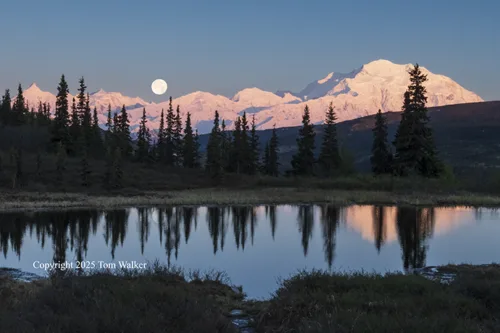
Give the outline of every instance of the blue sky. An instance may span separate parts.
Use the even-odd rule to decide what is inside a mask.
[[[26,87],[35,80],[43,90],[55,92],[61,73],[66,75],[72,91],[76,88],[78,77],[84,76],[90,90],[116,91],[154,101],[162,100],[151,94],[150,85],[155,78],[164,78],[169,84],[168,95],[175,97],[198,90],[230,96],[243,88],[255,86],[268,91],[285,90],[299,91],[308,83],[323,77],[330,72],[348,72],[370,61],[382,58],[398,63],[419,63],[433,72],[446,75],[487,100],[500,100],[500,0],[458,1],[443,0],[437,1],[366,0],[340,1],[315,0],[303,1],[262,0],[244,1],[200,0],[164,1],[148,0],[137,1],[127,0],[74,1],[60,0],[13,0],[3,2],[0,26],[4,40],[0,49],[0,96],[6,88],[16,89],[18,81]]]

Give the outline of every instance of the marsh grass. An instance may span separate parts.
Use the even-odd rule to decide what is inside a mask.
[[[74,271],[67,271],[60,273],[51,273],[49,279],[30,283],[22,283],[6,278],[0,279],[0,319],[0,332],[45,332],[49,333],[78,332],[84,333],[97,332],[117,333],[140,332],[237,332],[226,315],[228,311],[242,302],[243,296],[224,283],[229,281],[224,274],[215,272],[204,273],[194,272],[186,274],[180,269],[169,269],[158,265],[144,271],[95,271],[91,273],[80,274]]]
[[[119,333],[138,332],[236,332],[227,314],[234,309],[241,309],[255,318],[255,332],[319,333],[328,332],[428,332],[432,333],[463,332],[499,332],[500,326],[500,265],[450,265],[439,267],[439,271],[456,274],[456,279],[449,285],[440,284],[420,276],[391,273],[383,275],[351,272],[330,274],[322,271],[300,272],[281,281],[279,287],[268,301],[246,301],[243,294],[229,286],[230,281],[224,273],[215,271],[203,272],[195,271],[187,272],[177,267],[169,268],[156,263],[141,271],[97,271],[81,274],[75,271],[53,272],[48,279],[27,283],[17,282],[5,277],[0,277],[0,332],[45,332],[49,333],[76,332],[86,333],[95,332]]]
[[[448,266],[447,270],[452,270],[459,275],[451,285],[443,285],[416,275],[388,274],[383,276],[375,274],[338,274],[332,275],[321,271],[303,272],[283,281],[269,303],[258,317],[257,332],[302,332],[306,333],[343,332],[498,332],[500,328],[500,287],[498,266],[478,270],[461,268],[457,266]]]

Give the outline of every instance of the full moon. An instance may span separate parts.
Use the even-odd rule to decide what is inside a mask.
[[[167,90],[168,86],[166,82],[164,80],[160,79],[156,79],[152,84],[151,87],[152,91],[157,95],[161,95],[165,93]]]

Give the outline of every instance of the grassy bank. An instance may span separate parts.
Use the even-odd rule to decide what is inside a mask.
[[[136,195],[127,195],[119,194],[107,195],[76,193],[9,192],[0,192],[0,211],[5,211],[51,209],[92,208],[111,208],[133,206],[168,205],[176,205],[261,204],[328,203],[341,205],[358,204],[411,205],[437,205],[496,206],[500,206],[500,196],[484,195],[468,193],[446,194],[412,193],[380,191],[339,190],[294,188],[284,188],[231,189],[211,188],[204,189],[157,192],[148,192]]]
[[[500,325],[500,265],[483,266],[445,266],[443,270],[457,275],[450,285],[437,283],[420,276],[396,274],[383,276],[355,274],[345,275],[333,275],[321,272],[301,273],[283,281],[277,291],[268,301],[246,302],[241,294],[226,285],[227,281],[217,274],[187,279],[181,273],[157,267],[143,273],[129,273],[118,276],[105,272],[95,273],[88,276],[54,276],[50,279],[33,283],[23,283],[0,277],[0,332],[106,332],[110,333],[139,332],[237,332],[228,315],[231,310],[240,309],[253,317],[256,332],[303,332],[307,333],[338,332],[499,332]]]
[[[447,270],[455,272],[457,276],[451,284],[445,285],[431,281],[420,276],[390,275],[382,277],[377,275],[331,275],[320,272],[298,275],[284,281],[268,305],[266,305],[259,317],[258,332],[306,332],[311,333],[332,332],[500,332],[500,266],[475,267],[471,266],[448,266]]]
[[[43,280],[30,283],[17,282],[5,277],[0,279],[0,332],[41,332],[52,333],[75,332],[87,333],[102,332],[199,332],[237,332],[225,314],[234,303],[235,307],[242,302],[243,294],[234,291],[224,283],[223,275],[216,275],[197,277],[189,283],[180,272],[157,268],[141,273],[125,272],[118,276],[103,272],[94,273],[89,276],[77,276],[73,273],[68,273],[64,276],[54,276],[48,280]]]

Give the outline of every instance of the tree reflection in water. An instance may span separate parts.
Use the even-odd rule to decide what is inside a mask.
[[[182,240],[188,244],[192,235],[197,229],[199,207],[163,207],[159,208],[117,209],[104,211],[78,210],[53,212],[19,213],[0,213],[0,248],[6,259],[10,251],[21,261],[24,235],[35,237],[40,247],[44,248],[49,239],[52,243],[53,262],[63,262],[67,260],[67,254],[72,253],[70,260],[85,260],[88,250],[90,234],[96,235],[99,230],[103,231],[104,240],[114,260],[116,248],[124,245],[131,211],[137,212],[137,231],[140,243],[140,251],[142,255],[152,233],[158,232],[160,244],[164,247],[168,265],[171,266],[172,254],[177,260]],[[250,245],[253,246],[259,219],[268,219],[273,242],[277,231],[277,205],[266,205],[262,216],[257,216],[258,206],[206,207],[206,220],[208,232],[211,238],[214,255],[225,250],[227,229],[232,225],[236,249],[244,250],[250,235]],[[404,270],[425,266],[428,242],[434,231],[434,208],[396,207],[396,229],[401,248]],[[301,236],[301,243],[304,256],[308,256],[309,244],[313,236],[315,210],[319,211],[319,223],[322,236],[325,261],[330,270],[335,259],[336,240],[342,213],[346,209],[332,205],[300,205],[295,207],[297,214],[298,230]],[[370,207],[372,213],[373,237],[378,253],[386,242],[389,208],[381,206]],[[158,230],[151,229],[151,222],[158,222]],[[480,215],[480,210],[475,210],[476,216]]]

